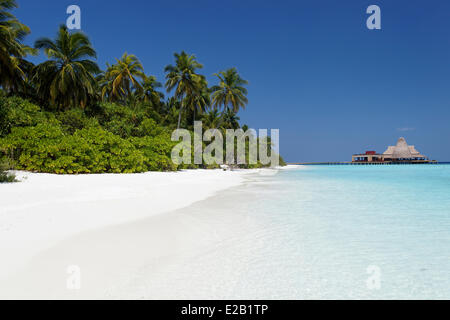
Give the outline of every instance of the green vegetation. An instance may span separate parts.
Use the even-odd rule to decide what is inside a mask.
[[[37,106],[21,98],[14,97],[10,98],[0,98],[0,103],[4,112],[3,119],[2,136],[0,140],[0,149],[13,161],[16,169],[31,171],[57,173],[102,173],[106,172],[121,173],[142,172],[152,170],[174,170],[178,169],[170,161],[171,150],[175,143],[170,140],[170,134],[168,129],[157,125],[155,121],[150,117],[144,107],[133,109],[120,105],[108,103],[101,103],[94,109],[73,108],[64,112],[55,112],[43,111]]]
[[[5,159],[1,159],[0,157],[0,183],[16,182],[15,181],[15,175],[13,174],[8,173],[7,171],[10,167],[8,163]]]
[[[177,128],[180,128],[182,113],[189,106],[194,113],[198,106],[197,103],[200,98],[201,101],[201,96],[203,91],[207,90],[207,83],[205,77],[196,73],[197,70],[203,68],[203,65],[199,63],[194,55],[189,55],[182,50],[181,54],[176,53],[174,54],[175,60],[175,66],[171,65],[166,66],[165,71],[167,73],[166,78],[167,80],[165,86],[168,92],[175,90],[174,94],[174,98],[180,102],[178,122]]]
[[[94,75],[100,72],[99,68],[95,62],[88,59],[96,57],[96,53],[87,37],[80,32],[70,34],[66,26],[61,26],[55,40],[47,38],[42,38],[36,41],[35,46],[36,49],[42,49],[49,60],[36,66],[32,73],[32,83],[41,102],[59,109],[63,109],[80,106],[85,107],[88,102],[95,99],[96,89],[96,83]]]
[[[222,71],[214,75],[219,78],[219,85],[211,87],[212,93],[212,98],[213,106],[217,108],[219,107],[223,107],[224,111],[231,110],[235,113],[239,112],[240,108],[245,108],[246,104],[248,103],[248,99],[246,98],[247,90],[244,86],[248,84],[248,81],[242,79],[235,68],[232,68],[225,71]]]
[[[238,112],[248,104],[246,82],[234,68],[216,73],[219,84],[209,87],[205,76],[199,73],[203,66],[194,55],[183,52],[174,54],[174,64],[165,67],[166,76],[165,89],[170,96],[166,97],[160,90],[164,86],[153,76],[145,73],[143,65],[135,55],[126,53],[113,64],[107,64],[105,71],[101,71],[96,62],[97,53],[88,37],[80,32],[71,32],[64,26],[59,27],[55,39],[41,38],[35,42],[34,49],[21,43],[30,30],[16,19],[10,11],[18,6],[15,0],[0,0],[0,155],[7,157],[15,169],[63,174],[98,173],[129,173],[151,171],[177,170],[186,167],[173,164],[170,158],[172,148],[176,143],[171,141],[171,130],[182,127],[192,131],[195,120],[203,120],[205,129],[215,128],[221,131],[240,128]],[[48,59],[36,66],[24,59],[30,54],[36,54],[40,49]],[[5,165],[0,170],[0,180],[14,179],[4,173]],[[190,165],[189,168],[203,167],[208,168],[217,166]]]
[[[22,41],[26,35],[30,33],[30,29],[19,21],[15,16],[11,14],[10,9],[17,8],[16,0],[0,0],[0,86],[9,92],[17,94],[26,92],[29,84],[27,76],[31,73],[33,66],[30,62],[26,61],[25,57],[30,54],[35,54],[36,50],[22,44]]]
[[[126,104],[132,96],[138,96],[142,97],[143,91],[143,85],[139,82],[146,78],[142,64],[135,55],[128,55],[126,52],[119,61],[118,59],[115,65],[108,65],[107,71],[99,77],[99,82],[102,89],[102,98],[112,102],[119,102]]]

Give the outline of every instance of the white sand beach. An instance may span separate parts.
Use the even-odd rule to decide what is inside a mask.
[[[146,262],[135,258],[143,251],[152,252],[141,259],[170,256],[182,248],[173,245],[180,239],[188,239],[196,233],[191,229],[183,230],[182,224],[173,223],[179,216],[164,213],[182,208],[209,197],[223,190],[240,185],[251,171],[190,170],[176,173],[163,173],[84,175],[73,176],[17,172],[20,183],[0,185],[0,298],[109,298],[107,282],[116,284],[123,280],[127,282],[135,270]],[[72,292],[66,288],[67,264],[80,265],[81,270],[87,270],[83,275],[83,290]],[[74,261],[77,248],[84,248],[79,261]],[[69,240],[86,232],[90,234],[82,240]],[[120,292],[111,297],[124,297]],[[194,242],[198,240],[198,236],[192,238]]]

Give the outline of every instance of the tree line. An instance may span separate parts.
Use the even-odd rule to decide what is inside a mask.
[[[194,55],[183,51],[174,54],[174,62],[164,68],[165,75],[164,84],[145,72],[143,65],[137,56],[126,52],[103,70],[96,64],[97,52],[86,34],[78,31],[69,31],[65,25],[60,26],[54,38],[40,37],[31,48],[23,42],[31,30],[13,15],[12,10],[18,6],[16,0],[0,0],[0,172],[4,172],[5,168],[40,172],[61,173],[97,173],[110,172],[123,173],[174,170],[185,168],[213,168],[218,166],[177,166],[171,160],[171,151],[175,143],[171,141],[171,133],[176,127],[192,130],[195,121],[203,120],[203,130],[217,129],[222,131],[241,128],[238,112],[248,104],[247,89],[248,82],[241,77],[236,68],[230,68],[216,73],[217,84],[211,86],[201,72],[203,66]],[[36,65],[27,59],[42,52],[47,60]],[[13,179],[2,174],[3,180]],[[1,157],[8,159],[2,164]],[[242,129],[247,130],[245,124]]]
[[[66,110],[72,108],[82,108],[102,102],[110,102],[132,107],[144,103],[164,117],[167,125],[192,126],[193,121],[205,119],[206,126],[220,126],[228,128],[239,128],[239,119],[236,114],[248,104],[246,85],[249,83],[241,77],[235,67],[214,74],[218,81],[217,85],[209,86],[205,76],[199,73],[203,67],[194,55],[183,52],[174,54],[174,64],[167,65],[164,69],[166,75],[164,85],[157,81],[156,77],[145,73],[142,63],[135,55],[126,53],[112,64],[107,64],[106,70],[101,70],[96,61],[97,53],[87,35],[81,32],[71,32],[65,25],[61,25],[54,39],[45,37],[37,40],[32,48],[22,42],[30,32],[29,28],[18,20],[10,11],[18,6],[16,0],[0,0],[0,85],[6,94],[27,98],[50,110]],[[45,62],[35,65],[25,58],[43,52],[47,58]],[[166,100],[165,94],[172,94]]]

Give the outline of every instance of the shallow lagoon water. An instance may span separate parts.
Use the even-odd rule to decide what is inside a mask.
[[[282,170],[274,176],[257,175],[246,185],[231,190],[191,207],[189,212],[200,220],[220,221],[227,218],[241,221],[235,224],[234,230],[229,230],[216,248],[216,252],[203,257],[200,269],[207,270],[212,284],[223,283],[212,293],[207,283],[199,297],[234,298],[309,299],[450,299],[450,165],[400,165],[395,166],[304,166],[289,170]],[[200,282],[194,280],[195,291],[201,288]],[[192,274],[192,268],[184,266],[186,272]],[[225,267],[235,272],[223,273]]]
[[[395,166],[303,166],[269,175],[265,172],[254,176],[244,185],[224,192],[176,213],[189,221],[190,228],[195,227],[194,233],[201,239],[194,246],[205,244],[204,248],[158,272],[153,268],[147,268],[138,282],[145,283],[144,297],[156,298],[233,299],[450,299],[450,165],[399,165]]]
[[[271,171],[263,170],[250,176],[244,184],[182,209],[128,224],[85,233],[69,239],[35,258],[24,273],[11,280],[21,296],[26,291],[31,297],[70,298],[194,299],[450,299],[450,165],[401,165],[395,166],[301,166],[287,170]],[[83,290],[75,293],[64,288],[65,274],[61,272],[68,264],[78,263],[83,269]]]
[[[398,165],[394,166],[311,166],[301,167],[297,170],[284,170],[275,176],[264,178],[252,188],[246,210],[255,214],[267,229],[268,238],[260,263],[267,276],[261,289],[274,297],[287,298],[322,298],[329,299],[352,298],[410,299],[429,298],[450,298],[450,165]],[[370,276],[379,276],[379,287],[367,285]],[[245,198],[245,191],[241,196]]]

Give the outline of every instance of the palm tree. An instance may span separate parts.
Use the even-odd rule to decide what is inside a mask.
[[[170,97],[164,105],[164,112],[163,110],[164,116],[164,121],[163,121],[165,125],[172,128],[172,127],[176,122],[179,116],[181,102],[173,97]]]
[[[142,93],[143,88],[140,82],[146,78],[143,66],[139,60],[135,55],[131,54],[130,55],[125,52],[121,58],[116,60],[116,64],[112,65],[107,64],[107,70],[101,79],[100,84],[102,87],[102,97],[106,98],[110,101],[120,101],[125,102],[130,95],[134,92]]]
[[[48,38],[41,38],[35,42],[35,48],[39,49],[43,49],[49,60],[38,65],[35,69],[33,80],[36,86],[37,92],[40,98],[53,104],[58,108],[66,108],[72,106],[79,106],[84,107],[92,96],[96,94],[96,82],[94,76],[100,72],[98,66],[91,58],[96,58],[96,52],[93,48],[87,36],[80,32],[70,33],[65,25],[60,26],[55,41]]]
[[[217,76],[219,79],[219,85],[212,87],[212,103],[214,107],[223,107],[223,115],[227,109],[232,109],[236,114],[240,109],[245,107],[248,102],[247,96],[247,90],[244,86],[248,84],[248,81],[242,79],[235,68],[231,68],[213,75]]]
[[[203,121],[203,126],[205,130],[210,129],[218,129],[220,125],[221,121],[221,116],[219,110],[216,108],[211,109],[208,113],[204,114],[202,119]]]
[[[10,10],[18,7],[15,0],[0,0],[0,86],[10,93],[21,93],[25,87],[25,83],[33,65],[24,59],[27,55],[36,53],[36,50],[22,44],[22,41],[26,35],[30,33],[30,29],[18,21],[16,17],[9,12]]]
[[[226,109],[225,114],[224,112],[222,120],[223,122],[223,127],[227,129],[236,129],[240,128],[239,119],[240,121],[240,119],[234,111],[230,109]]]
[[[185,101],[185,107],[192,113],[193,119],[193,125],[197,115],[201,115],[209,108],[211,103],[210,98],[210,91],[207,85],[206,79],[202,79],[199,85],[199,89],[190,96],[186,96]]]
[[[186,107],[187,103],[193,104],[193,97],[201,91],[203,86],[206,82],[205,77],[196,73],[197,69],[203,68],[203,65],[199,63],[194,55],[189,55],[183,51],[180,54],[176,53],[174,54],[175,60],[175,65],[169,65],[165,67],[166,77],[167,80],[165,86],[168,93],[174,89],[175,89],[174,97],[180,101],[181,101],[177,128],[180,127],[182,111]]]
[[[161,83],[157,81],[156,77],[151,75],[149,76],[145,76],[145,77],[142,84],[143,90],[143,100],[152,104],[152,107],[156,107],[161,105],[161,100],[164,99],[164,94],[158,91],[157,92],[157,88],[161,88],[162,84]]]

